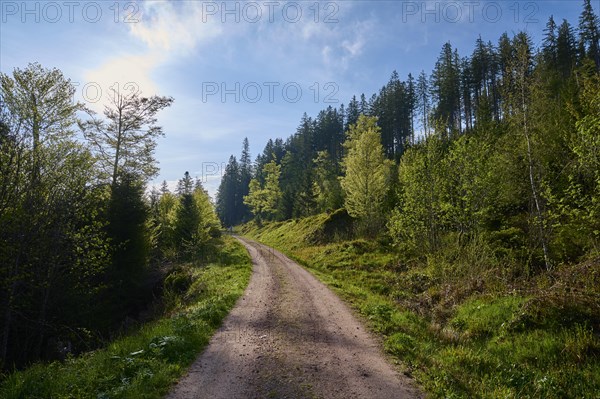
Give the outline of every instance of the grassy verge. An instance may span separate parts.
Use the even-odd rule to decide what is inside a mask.
[[[244,226],[243,233],[281,250],[304,265],[345,299],[365,318],[371,329],[383,338],[385,350],[403,364],[409,374],[413,375],[431,397],[451,398],[599,398],[600,387],[599,290],[598,260],[583,264],[559,268],[554,273],[532,278],[510,277],[503,271],[507,267],[481,256],[462,254],[451,259],[439,258],[407,261],[383,242],[356,240],[317,244],[312,238],[328,217],[319,215],[303,220],[268,224],[260,228],[254,225]]]
[[[143,326],[137,332],[112,342],[107,348],[51,364],[38,364],[26,370],[9,375],[0,386],[0,398],[161,398],[182,374],[207,344],[211,336],[245,289],[251,274],[251,261],[243,246],[231,238],[225,237],[219,262],[205,266],[182,265],[165,280],[166,298],[170,311],[163,318]]]

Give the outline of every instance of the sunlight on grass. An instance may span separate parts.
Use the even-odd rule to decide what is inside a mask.
[[[450,398],[597,398],[600,391],[600,339],[585,319],[593,310],[548,296],[545,290],[527,295],[511,290],[490,272],[476,275],[465,273],[469,261],[481,262],[482,257],[467,254],[464,258],[452,253],[455,262],[433,258],[420,262],[405,261],[394,249],[374,241],[358,240],[312,243],[311,238],[327,219],[327,215],[319,215],[301,220],[268,224],[260,228],[250,225],[244,227],[242,233],[274,246],[305,266],[349,303],[364,319],[370,329],[383,338],[384,349],[402,364],[407,373],[415,377],[431,397]]]

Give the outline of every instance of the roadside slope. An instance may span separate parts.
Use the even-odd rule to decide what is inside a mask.
[[[107,344],[106,348],[71,357],[62,362],[55,362],[48,364],[38,363],[25,370],[11,373],[0,384],[0,397],[8,399],[15,398],[161,398],[184,372],[208,343],[211,336],[245,289],[250,278],[251,266],[249,256],[241,244],[229,237],[224,237],[222,246],[218,248],[218,261],[207,265],[189,263],[177,265],[177,273],[170,274],[165,283],[165,304],[168,308],[161,317],[140,327],[126,335]]]
[[[281,250],[302,264],[337,293],[362,316],[370,328],[384,343],[385,350],[405,366],[427,393],[433,397],[488,398],[597,398],[600,391],[600,339],[597,328],[600,317],[600,302],[597,292],[599,259],[594,259],[575,265],[561,265],[549,275],[543,274],[529,278],[504,278],[502,263],[496,267],[483,259],[475,258],[485,266],[473,271],[471,259],[432,257],[424,259],[408,259],[383,240],[347,239],[342,229],[325,237],[321,232],[330,229],[337,212],[331,215],[323,214],[302,219],[268,223],[258,228],[253,222],[242,227],[242,233]]]

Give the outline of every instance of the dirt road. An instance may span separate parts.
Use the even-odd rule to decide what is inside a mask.
[[[386,362],[375,341],[341,300],[309,273],[282,254],[256,242],[240,239],[247,248],[254,262],[254,273],[244,294],[212,339],[209,345],[168,397],[172,399],[193,398],[238,398],[242,399],[263,398],[421,398],[419,391],[411,386],[411,381]]]

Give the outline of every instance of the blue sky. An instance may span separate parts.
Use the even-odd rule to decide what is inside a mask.
[[[77,85],[77,98],[96,110],[101,110],[110,87],[140,90],[143,95],[159,94],[173,96],[176,103],[158,116],[166,136],[160,139],[156,155],[162,170],[154,182],[168,181],[173,186],[186,170],[203,180],[212,196],[218,186],[221,167],[232,154],[239,155],[243,138],[248,136],[253,158],[262,151],[268,138],[286,137],[294,133],[304,111],[312,116],[329,105],[347,104],[352,95],[365,93],[368,97],[383,85],[395,69],[404,80],[410,71],[416,76],[423,68],[429,75],[444,42],[450,41],[462,56],[469,55],[478,36],[496,43],[502,32],[528,31],[536,44],[540,43],[544,27],[551,14],[559,24],[564,17],[576,28],[583,0],[539,1],[260,1],[253,2],[167,1],[0,1],[0,72],[9,73],[16,67],[24,67],[30,62],[39,62],[46,67],[57,67]],[[600,1],[593,0],[596,14],[600,8]]]

